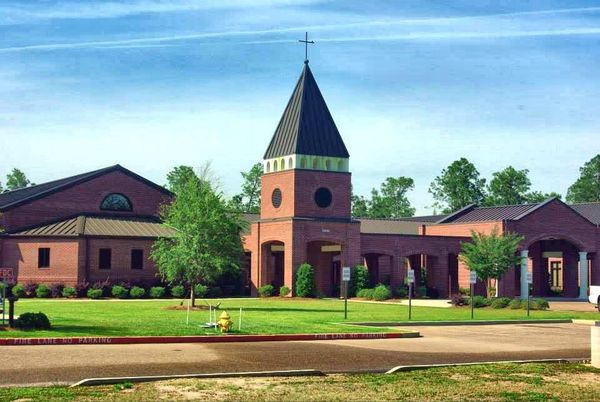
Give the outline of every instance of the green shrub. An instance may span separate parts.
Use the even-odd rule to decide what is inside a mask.
[[[268,284],[258,288],[258,296],[261,297],[270,297],[274,295],[275,290],[273,286],[269,284]]]
[[[359,298],[369,299],[373,299],[374,297],[374,289],[366,288],[365,288],[358,291],[357,296]]]
[[[47,298],[51,296],[51,291],[50,287],[44,284],[39,284],[36,290],[36,297],[41,298]]]
[[[166,292],[164,287],[161,287],[157,286],[155,287],[151,287],[149,293],[150,297],[156,299],[164,297]]]
[[[207,296],[209,298],[218,298],[222,296],[223,292],[220,286],[212,286],[208,289]]]
[[[289,287],[285,286],[281,286],[279,290],[279,296],[281,297],[285,297],[289,295],[291,291]]]
[[[542,298],[532,298],[530,301],[530,309],[533,310],[546,310],[550,307],[548,301]],[[527,302],[525,299],[525,301],[522,308],[527,309]]]
[[[101,289],[92,288],[87,291],[87,297],[91,299],[98,299],[102,298],[103,294],[103,290]]]
[[[137,286],[133,286],[130,290],[130,296],[135,299],[143,298],[146,292],[144,288]]]
[[[378,284],[374,289],[373,294],[373,299],[379,301],[387,300],[391,298],[392,297],[392,293],[390,289],[386,286],[382,284]]]
[[[499,309],[506,308],[509,304],[511,301],[511,299],[507,297],[498,297],[500,298],[495,298],[491,300],[490,306],[495,309]]]
[[[521,299],[517,298],[511,300],[508,306],[511,309],[520,309],[522,304]],[[526,309],[526,306],[525,307]]]
[[[183,298],[185,295],[185,289],[183,285],[176,285],[178,286],[173,286],[171,289],[171,295],[174,297],[179,298]]]
[[[479,308],[486,307],[490,305],[491,301],[483,296],[477,295],[478,296],[473,296],[472,300],[473,301],[469,300],[469,306],[472,301],[474,309],[475,308]]]
[[[77,293],[75,288],[67,286],[63,288],[62,292],[62,296],[68,298],[72,298],[76,297]]]
[[[124,299],[128,297],[128,291],[124,286],[118,285],[114,285],[111,290],[112,296],[120,299]]]
[[[417,297],[422,298],[426,297],[427,295],[427,287],[425,286],[420,286],[416,289]]]
[[[21,298],[25,297],[25,286],[22,284],[15,284],[17,285],[13,286],[12,291],[13,296],[18,297],[16,298]]]
[[[465,296],[469,296],[470,294],[470,288],[466,288],[460,287],[459,290],[459,294]]]
[[[348,292],[348,297],[352,297],[356,296],[359,291],[368,287],[368,281],[369,277],[367,268],[362,265],[357,265],[352,269],[351,274],[351,278],[349,283]]]
[[[16,319],[14,324],[16,328],[23,329],[50,329],[51,325],[48,318],[45,314],[40,312],[36,313],[27,312],[22,314]]]
[[[406,298],[408,295],[408,288],[405,286],[401,286],[397,288],[396,293],[397,297],[402,298]]]
[[[300,297],[314,297],[316,294],[315,275],[315,271],[313,267],[307,263],[303,263],[298,269],[296,276],[296,294]]]
[[[194,296],[197,298],[203,298],[207,297],[209,290],[209,289],[206,285],[200,284],[198,284],[194,286]]]

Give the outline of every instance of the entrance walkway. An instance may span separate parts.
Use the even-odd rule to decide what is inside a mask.
[[[554,311],[587,311],[592,312],[597,310],[594,305],[586,301],[555,301],[549,300],[549,306],[550,306],[549,310]],[[600,313],[599,318],[600,320]]]

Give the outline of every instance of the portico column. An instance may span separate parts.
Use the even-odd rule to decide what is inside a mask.
[[[588,269],[587,252],[579,252],[579,267],[580,273],[579,277],[580,277],[579,299],[587,300],[588,276]]]
[[[528,268],[528,250],[522,250],[520,254],[521,258],[521,264],[520,287],[520,299],[527,299],[529,294],[529,288],[527,280]]]

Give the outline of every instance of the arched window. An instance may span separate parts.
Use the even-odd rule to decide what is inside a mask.
[[[290,157],[288,160],[288,168],[291,169],[293,168],[293,158]]]
[[[341,159],[338,163],[338,169],[339,171],[343,171],[345,170],[344,168],[345,164],[344,166],[344,161],[342,160]]]
[[[331,162],[330,160],[326,160],[325,164],[326,170],[331,170]]]
[[[285,160],[282,158],[280,162],[281,170],[285,170]]]
[[[273,164],[273,170],[275,173],[278,169],[278,164],[276,159]]]
[[[319,167],[319,162],[318,158],[314,158],[313,160],[312,167],[314,169],[318,169]]]
[[[304,157],[301,158],[301,163],[300,167],[303,169],[307,168],[306,167],[306,158]]]
[[[101,203],[100,208],[101,210],[116,211],[132,211],[132,205],[129,199],[125,195],[118,193],[111,193],[105,197]]]
[[[267,162],[266,165],[266,173],[269,173],[270,171],[270,162]]]

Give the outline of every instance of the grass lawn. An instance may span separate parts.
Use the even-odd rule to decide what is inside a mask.
[[[87,401],[92,400],[131,400],[140,401],[173,400],[316,401],[365,401],[394,400],[447,401],[480,400],[491,401],[597,401],[600,394],[600,370],[580,364],[498,364],[447,368],[438,368],[387,375],[381,374],[330,375],[321,377],[198,379],[191,379],[133,384],[128,383],[107,386],[72,388],[60,387],[0,388],[0,400],[56,401],[65,400]]]
[[[22,299],[16,303],[16,313],[33,312],[45,312],[53,325],[52,331],[0,331],[0,337],[28,337],[161,335],[182,335],[215,334],[214,329],[201,329],[199,325],[208,321],[208,311],[191,311],[190,316],[190,325],[186,325],[186,311],[167,309],[179,305],[179,300],[141,301],[103,300]],[[267,299],[222,299],[220,308],[229,311],[237,331],[239,308],[243,307],[243,320],[242,333],[312,333],[335,332],[373,332],[388,331],[392,329],[343,325],[343,302],[338,300],[294,299],[271,298]],[[361,303],[349,303],[349,322],[407,321],[408,307],[400,305]],[[413,320],[468,320],[471,315],[468,307],[449,308],[413,307]],[[475,319],[526,319],[526,311],[518,310],[485,308],[475,310]],[[592,312],[551,311],[531,311],[531,318],[571,318],[600,319],[600,314]],[[217,303],[218,299],[210,302]]]

